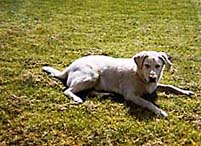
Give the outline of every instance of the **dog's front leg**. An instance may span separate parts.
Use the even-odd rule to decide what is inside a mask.
[[[125,99],[131,101],[140,106],[144,108],[146,108],[158,115],[166,117],[168,116],[167,113],[152,103],[138,96],[136,96],[132,98],[127,98]]]
[[[169,92],[179,95],[185,95],[190,96],[194,94],[195,93],[189,90],[187,90],[181,89],[172,85],[160,84],[157,85],[157,90],[160,91]]]

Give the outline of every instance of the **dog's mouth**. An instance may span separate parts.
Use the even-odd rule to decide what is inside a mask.
[[[156,83],[157,82],[157,78],[155,77],[149,77],[149,83]]]

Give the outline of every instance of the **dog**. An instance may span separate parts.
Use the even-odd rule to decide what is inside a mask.
[[[92,55],[83,57],[76,60],[61,72],[49,66],[44,66],[42,69],[53,77],[58,79],[62,81],[67,88],[64,92],[65,95],[73,98],[76,103],[83,103],[83,101],[76,93],[87,90],[91,90],[97,93],[109,94],[116,93],[122,95],[126,101],[131,101],[140,106],[148,109],[158,115],[166,117],[168,116],[166,112],[161,109],[152,102],[143,98],[142,99],[143,95],[148,95],[153,93],[157,90],[190,96],[195,93],[191,91],[181,89],[172,85],[159,84],[159,82],[162,76],[165,66],[169,69],[172,64],[165,52],[147,51],[143,51],[138,53],[131,58],[115,58],[107,56],[101,55]]]

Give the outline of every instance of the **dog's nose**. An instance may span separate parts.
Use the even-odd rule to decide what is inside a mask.
[[[155,83],[156,81],[156,77],[149,77],[149,81],[152,83]]]

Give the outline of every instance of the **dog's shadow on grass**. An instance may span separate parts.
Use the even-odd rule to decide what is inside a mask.
[[[125,100],[122,95],[116,94],[115,93],[112,97],[111,95],[102,96],[98,99],[101,101],[108,99],[112,101],[112,102],[123,103],[128,109],[128,114],[136,118],[141,121],[145,120],[149,120],[154,119],[157,115],[150,111],[137,105],[132,102],[126,101]],[[142,98],[151,102],[155,105],[158,106],[155,102],[156,102],[158,96],[156,92],[156,91],[151,94],[147,94],[142,96]],[[77,95],[80,97],[85,101],[85,100],[89,100],[90,98],[94,98],[96,97],[92,97],[88,96],[89,91],[83,91],[76,94]]]
[[[138,119],[139,121],[150,120],[154,119],[156,116],[154,113],[146,109],[136,105],[137,104],[131,103],[126,103],[126,105],[128,108],[128,113],[132,116]]]

